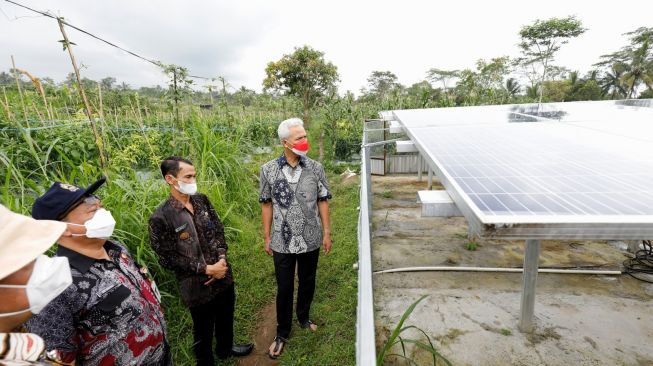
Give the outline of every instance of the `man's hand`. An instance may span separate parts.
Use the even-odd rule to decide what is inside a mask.
[[[226,276],[228,268],[228,266],[225,260],[221,258],[218,262],[212,265],[207,265],[206,270],[206,274],[210,276],[215,279],[222,279]]]
[[[273,254],[271,248],[270,250],[270,245],[271,239],[272,238],[268,237],[264,239],[264,249],[266,253],[270,256],[274,255]]]
[[[327,256],[330,252],[331,251],[332,243],[329,232],[323,235],[323,240],[322,244],[325,256],[326,254]]]

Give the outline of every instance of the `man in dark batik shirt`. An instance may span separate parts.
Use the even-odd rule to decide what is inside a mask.
[[[314,294],[316,274],[320,246],[327,255],[331,249],[329,210],[328,201],[331,197],[322,165],[306,156],[309,146],[302,121],[297,118],[292,118],[279,123],[278,135],[284,147],[283,155],[263,165],[260,172],[260,195],[259,200],[262,206],[262,217],[265,240],[265,251],[273,256],[277,286],[276,308],[277,314],[277,334],[269,350],[269,356],[274,359],[281,354],[291,330],[295,269],[297,268],[298,287],[296,312],[298,321],[301,327],[316,332],[317,326],[310,318],[310,309]]]
[[[157,253],[162,266],[173,271],[178,279],[182,300],[189,309],[193,320],[194,338],[194,350],[198,365],[214,365],[214,358],[212,348],[213,334],[216,339],[216,352],[219,358],[248,355],[252,350],[254,345],[233,345],[233,325],[235,298],[233,274],[227,259],[228,248],[224,234],[224,227],[207,196],[197,193],[196,176],[195,168],[190,161],[177,157],[170,157],[161,162],[161,173],[170,187],[170,196],[154,213],[150,219],[149,228],[151,245]]]
[[[109,239],[116,223],[110,212],[104,209],[99,198],[92,194],[106,181],[102,179],[85,189],[62,183],[56,183],[42,196],[35,201],[32,212],[34,218],[67,222],[69,230],[59,240],[58,256],[68,257],[73,283],[26,324],[29,331],[41,336],[45,341],[48,357],[66,364],[87,365],[172,365],[172,358],[166,339],[166,324],[156,288],[146,269],[135,262],[125,247],[116,241]]]

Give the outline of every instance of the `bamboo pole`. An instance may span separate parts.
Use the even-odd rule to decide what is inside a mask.
[[[103,102],[102,89],[100,83],[97,83],[98,90],[99,106],[99,112],[100,118],[104,120],[104,113]]]
[[[91,108],[82,84],[81,78],[69,40],[65,31],[64,24],[62,18],[57,18],[60,30],[64,38],[64,43],[65,47],[68,51],[78,84],[80,94],[83,100],[86,114],[89,120],[95,138],[99,153],[101,169],[106,172],[106,159],[105,157],[102,139],[98,131],[92,116]]]
[[[18,76],[18,74],[15,62],[14,57],[12,54],[11,57],[12,65],[13,69],[14,77],[17,87],[21,103],[23,109],[24,117],[25,121],[28,122],[28,117],[27,109],[24,100],[22,89],[20,86],[20,82]],[[29,123],[28,123],[28,127],[29,127]]]
[[[38,109],[38,108],[33,100],[30,98],[29,100],[31,104],[31,105],[36,113],[39,119],[39,120],[43,121],[44,119],[42,114]]]
[[[118,112],[118,111],[117,107],[114,107],[113,116],[114,114],[114,121],[115,127],[119,127],[120,123],[119,125]]]
[[[178,96],[177,75],[177,70],[176,65],[173,69],[173,79],[174,97],[175,111],[176,121],[176,125],[179,126],[180,120],[178,102],[179,97]]]
[[[144,128],[144,122],[143,117],[141,112],[141,108],[139,99],[140,99],[138,94],[136,94],[135,97],[136,105],[136,109],[138,113],[138,119],[139,117],[141,127]]]
[[[137,110],[135,109],[130,96],[128,99],[130,108],[133,115],[133,119],[135,119],[139,125],[140,129],[144,129],[144,127],[142,119],[140,115],[140,111],[139,110],[137,114]],[[138,105],[138,100],[136,97],[136,102]]]
[[[48,104],[45,93],[44,89],[40,80],[27,71],[22,69],[16,68],[16,71],[27,76],[31,81],[37,91],[41,96],[49,119],[51,120],[52,118],[52,114],[51,116],[50,111],[48,108]],[[32,104],[34,104],[33,101]]]
[[[2,104],[6,111],[6,112],[8,119],[9,120],[13,120],[13,115],[9,107],[8,96],[7,98],[6,89],[4,86],[2,88],[4,97],[4,101]]]

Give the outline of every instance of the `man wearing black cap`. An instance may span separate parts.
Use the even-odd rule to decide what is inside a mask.
[[[115,224],[111,213],[103,208],[99,197],[93,193],[106,181],[102,178],[85,189],[65,183],[54,183],[46,193],[35,201],[32,211],[33,218],[62,221],[68,224],[69,229],[59,240],[57,256],[68,257],[74,283],[27,323],[27,328],[44,339],[49,356],[67,364],[73,362],[77,365],[172,365],[172,358],[166,339],[166,326],[155,283],[150,279],[145,267],[140,267],[132,258],[125,247],[114,240],[110,240]]]

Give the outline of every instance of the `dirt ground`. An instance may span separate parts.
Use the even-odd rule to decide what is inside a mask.
[[[275,302],[272,302],[262,309],[258,315],[261,320],[259,321],[255,335],[254,341],[255,347],[251,354],[245,357],[237,358],[236,365],[241,366],[270,366],[279,364],[278,360],[272,360],[268,355],[268,349],[276,333],[276,315]]]
[[[626,275],[617,276],[562,274],[539,274],[535,304],[536,328],[533,334],[523,334],[517,328],[522,282],[520,273],[412,272],[374,275],[375,313],[378,345],[383,343],[408,306],[422,295],[430,295],[415,310],[407,322],[418,326],[430,336],[436,347],[455,365],[653,365],[653,311],[653,285],[638,281]],[[415,175],[373,177],[373,270],[415,266],[443,266],[519,267],[523,265],[524,241],[479,240],[471,244],[467,237],[467,225],[464,218],[422,218],[417,200],[417,190],[426,189],[426,178],[420,183]],[[604,269],[621,270],[627,244],[623,242],[577,241],[541,241],[540,267]],[[431,364],[427,355],[417,352],[413,354],[419,365]],[[416,332],[407,338],[419,339]]]

